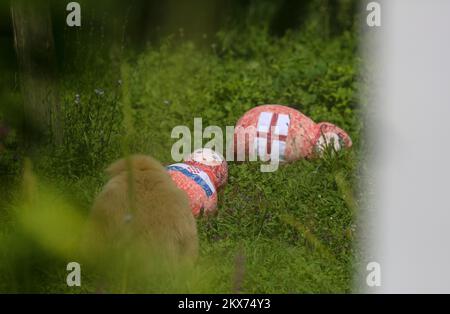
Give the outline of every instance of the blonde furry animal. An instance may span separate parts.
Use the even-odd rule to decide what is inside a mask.
[[[176,187],[164,167],[157,161],[149,156],[141,155],[135,155],[122,159],[109,166],[106,171],[111,178],[97,197],[93,206],[91,219],[95,226],[99,237],[105,239],[111,244],[120,241],[126,233],[132,234],[131,241],[137,241],[144,244],[143,250],[167,256],[176,261],[183,260],[194,261],[198,253],[198,239],[195,219],[192,214],[187,197],[184,192]]]

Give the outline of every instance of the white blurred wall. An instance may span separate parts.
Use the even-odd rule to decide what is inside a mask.
[[[376,121],[370,132],[376,144],[371,170],[375,180],[373,209],[365,218],[374,230],[369,243],[365,243],[372,251],[366,254],[366,262],[371,260],[381,263],[381,286],[377,288],[365,287],[364,292],[399,293],[450,293],[450,0],[390,0],[380,2],[382,11],[381,28],[370,28],[371,45],[376,44],[377,49],[372,49],[367,61],[374,62],[378,71],[373,77],[376,81],[373,86],[376,96],[370,103],[368,110],[374,112],[373,116]]]

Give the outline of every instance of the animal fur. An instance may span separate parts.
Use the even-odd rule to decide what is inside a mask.
[[[91,219],[101,237],[112,244],[121,240],[126,234],[131,232],[132,236],[131,241],[138,241],[145,244],[143,250],[147,250],[155,254],[163,254],[174,260],[181,260],[194,261],[198,253],[198,239],[195,219],[192,214],[187,197],[184,192],[176,187],[164,167],[157,161],[149,156],[141,155],[135,155],[119,160],[109,166],[106,171],[111,178],[97,197],[93,206]]]

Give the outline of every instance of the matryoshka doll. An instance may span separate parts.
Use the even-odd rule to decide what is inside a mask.
[[[278,105],[263,105],[251,109],[245,113],[237,123],[234,133],[234,150],[239,162],[239,152],[245,152],[246,160],[252,154],[261,160],[266,161],[276,158],[282,162],[289,162],[304,158],[309,158],[314,156],[321,152],[326,145],[333,141],[336,149],[352,146],[350,138],[344,131],[332,124],[326,122],[317,124],[311,119],[297,110],[286,106]]]
[[[213,213],[217,210],[217,190],[226,183],[228,175],[228,168],[227,163],[221,155],[210,149],[205,148],[196,150],[191,154],[184,158],[184,163],[178,163],[167,166],[167,169],[175,184],[187,194],[193,214],[197,217],[202,213],[207,215]]]

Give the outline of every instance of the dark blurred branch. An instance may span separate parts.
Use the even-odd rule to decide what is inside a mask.
[[[49,6],[47,1],[34,1],[14,0],[11,5],[11,13],[14,32],[15,47],[19,65],[22,93],[24,105],[24,114],[23,125],[25,146],[28,148],[38,141],[44,132],[50,131],[56,144],[61,143],[62,133],[60,122],[60,107],[56,84],[54,49],[54,44]]]

